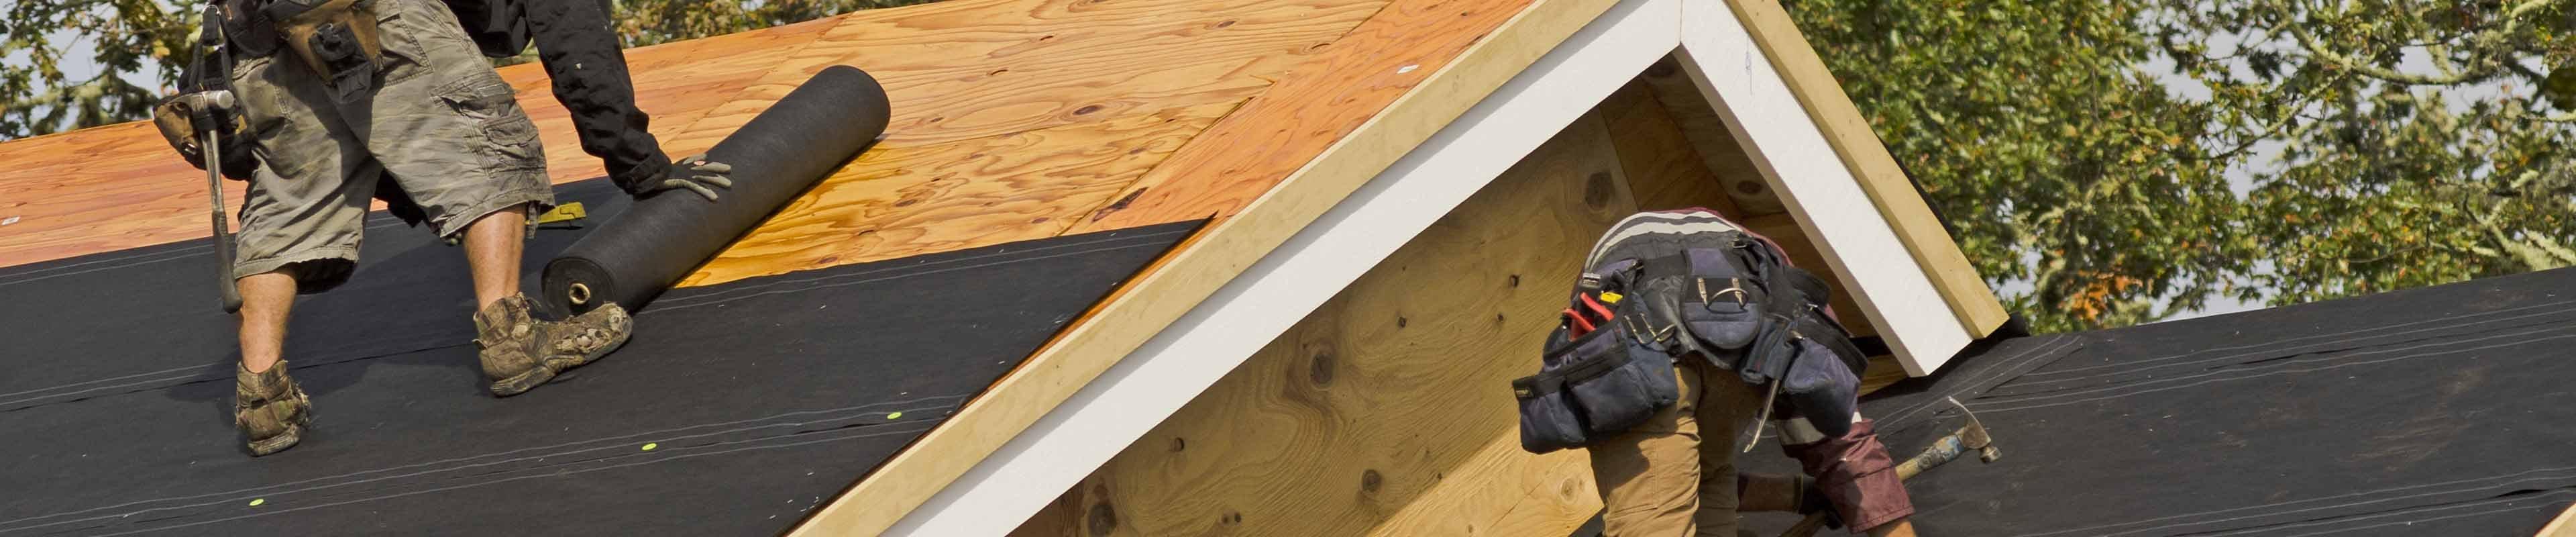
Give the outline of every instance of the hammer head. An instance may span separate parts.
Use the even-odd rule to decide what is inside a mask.
[[[1954,406],[1965,419],[1966,423],[1960,430],[1961,441],[1964,447],[1978,450],[1982,462],[1991,463],[2000,458],[2000,450],[1994,446],[1993,441],[1987,430],[1972,412],[1954,397],[1945,399]]]
[[[197,110],[214,111],[230,111],[237,103],[236,98],[230,90],[212,90],[195,92],[180,95],[175,98],[179,105],[192,112]]]

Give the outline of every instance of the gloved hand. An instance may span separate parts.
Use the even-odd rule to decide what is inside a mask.
[[[728,164],[706,160],[706,155],[698,154],[673,162],[658,184],[648,185],[647,190],[638,193],[639,196],[667,190],[684,188],[692,191],[710,201],[716,201],[720,196],[710,187],[729,188],[733,183],[727,176],[733,168]]]
[[[205,169],[203,151],[200,147],[199,128],[192,118],[193,111],[183,104],[177,95],[165,98],[154,110],[154,123],[167,142],[193,167]],[[222,172],[224,176],[238,180],[248,180],[254,175],[257,160],[251,153],[252,141],[245,125],[236,116],[233,110],[218,109],[213,111],[222,132],[220,154],[223,158]]]

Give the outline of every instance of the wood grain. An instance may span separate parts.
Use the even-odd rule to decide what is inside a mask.
[[[1134,197],[1133,204],[1103,208],[1075,232],[1124,228],[1235,213],[1360,126],[1460,54],[1498,24],[1522,12],[1530,0],[1412,0],[1392,3],[1333,47],[1342,50],[1301,66],[1235,114],[1221,121],[1195,143],[1131,187],[1120,198]]]
[[[1527,372],[1591,240],[1635,206],[1619,196],[1620,162],[1602,123],[1588,116],[1537,150],[1401,248],[1122,452],[1072,490],[1087,530],[1103,529],[1089,514],[1109,511],[1114,535],[1179,535],[1225,533],[1268,535],[1348,535],[1364,533],[1403,514],[1402,526],[1450,528],[1490,524],[1526,500],[1561,504],[1562,518],[1545,522],[1571,529],[1589,515],[1588,461],[1579,456],[1542,458],[1518,451],[1514,404],[1501,387]],[[1536,497],[1520,489],[1498,494],[1478,484],[1515,483],[1526,475],[1552,476]],[[1061,534],[1061,528],[1023,526],[1023,535]],[[1489,449],[1502,439],[1510,440],[1508,453]],[[1034,523],[1063,523],[1058,515],[1033,519]]]
[[[738,97],[711,110],[680,139],[695,142],[719,139],[825,67],[838,64],[862,66],[888,88],[894,114],[886,136],[891,146],[943,142],[1012,133],[1171,108],[1244,100],[1264,91],[1279,74],[1313,56],[1376,11],[1383,0],[1264,0],[1101,2],[1086,0],[956,0],[920,6],[854,13],[811,46],[772,61],[773,70]]]
[[[1451,470],[1431,491],[1368,532],[1371,536],[1402,537],[1433,535],[1495,536],[1499,537],[1570,535],[1602,508],[1588,456],[1578,449],[1531,456],[1520,448],[1517,429],[1495,437],[1465,463]]]
[[[640,107],[655,115],[651,128],[673,157],[703,151],[825,65],[846,63],[864,67],[890,88],[897,116],[886,150],[965,140],[1249,99],[1294,66],[1331,51],[1330,44],[1378,10],[1385,0],[1145,0],[1106,2],[1087,0],[956,0],[906,8],[869,11],[757,31],[634,49],[627,53]],[[0,267],[204,237],[207,232],[202,174],[177,160],[149,126],[139,122],[0,143],[0,159],[22,170],[0,180],[0,219],[19,215],[20,223],[0,227]],[[539,65],[525,64],[500,70],[540,130],[552,177],[558,183],[601,176],[599,161],[581,152],[567,113],[555,100]],[[239,182],[234,184],[228,207],[239,207]]]
[[[1747,153],[1744,144],[1738,142],[1714,107],[1702,96],[1688,77],[1668,56],[1648,69],[1640,78],[1683,133],[1706,168],[1720,178],[1723,185],[1722,192],[1749,216],[1785,213],[1787,209],[1776,192],[1772,191]]]
[[[1494,27],[1463,30],[1486,36],[1358,129],[1328,147],[1249,206],[1203,230],[1188,247],[1166,257],[1162,264],[1037,354],[979,398],[816,513],[794,531],[798,535],[875,534],[885,530],[1154,335],[1392,163],[1608,9],[1613,0],[1535,0],[1526,10]],[[1364,55],[1372,48],[1343,46],[1331,50]]]
[[[2002,305],[1961,251],[1837,81],[1776,0],[1726,0],[1739,19],[1870,198],[1972,337],[1990,334],[2008,319]]]
[[[740,279],[843,264],[859,263],[1054,236],[1071,225],[1086,209],[1100,204],[1234,107],[1232,103],[1173,109],[1007,135],[869,152],[787,206],[683,281],[680,286],[710,285]]]
[[[1706,207],[1732,218],[1745,218],[1752,215],[1737,206],[1720,178],[1703,165],[1698,152],[1683,134],[1670,114],[1658,103],[1642,83],[1633,81],[1601,104],[1599,110],[1610,126],[1623,163],[1644,210],[1662,210]]]

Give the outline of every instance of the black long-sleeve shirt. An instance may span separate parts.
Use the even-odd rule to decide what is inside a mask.
[[[667,172],[671,160],[660,148],[657,140],[647,129],[650,117],[636,106],[634,90],[618,38],[601,3],[591,0],[523,0],[522,4],[540,60],[551,79],[554,95],[570,112],[584,152],[602,159],[611,180],[632,194],[657,185]]]

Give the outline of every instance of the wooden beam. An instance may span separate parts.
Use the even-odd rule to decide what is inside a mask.
[[[1480,41],[1380,111],[1376,117],[1315,157],[1243,211],[1205,231],[1191,248],[1171,256],[1162,267],[1141,278],[1125,293],[1027,361],[1025,365],[800,525],[795,534],[879,534],[889,529],[1127,356],[1379,173],[1555,47],[1613,4],[1609,0],[1541,0],[1486,33]]]
[[[2565,511],[2536,534],[2536,537],[2576,537],[2576,505],[2570,505]]]
[[[1977,337],[1991,333],[2008,319],[1997,297],[1957,246],[1861,114],[1776,0],[1728,0],[1735,14],[1839,156],[1886,221],[1894,228],[1908,251],[1933,282],[1962,326]]]
[[[1621,195],[1625,175],[1604,124],[1589,117],[1570,126],[1319,307],[1070,490],[1057,506],[1078,506],[1085,535],[1183,535],[1227,532],[1274,535],[1417,534],[1415,528],[1450,534],[1465,526],[1495,535],[1531,535],[1531,529],[1571,530],[1591,514],[1588,461],[1579,454],[1537,457],[1518,450],[1514,402],[1500,390],[1512,378],[1527,374],[1591,240],[1635,206]],[[1493,527],[1525,500],[1554,505],[1555,517],[1524,517],[1508,532]],[[1022,525],[1019,535],[1065,534],[1069,528]],[[1033,518],[1031,524],[1073,524],[1062,515]],[[1530,478],[1546,482],[1532,491]]]
[[[1912,376],[1928,374],[1983,332],[1972,330],[1949,308],[1937,282],[1909,255],[1906,240],[1877,208],[1854,171],[1835,156],[1838,151],[1802,109],[1803,105],[1728,8],[1716,2],[1687,2],[1681,15],[1684,37],[1675,57],[1703,97],[1725,117],[1732,137],[1746,147],[1756,166],[1840,279],[1840,290],[1855,297],[1860,309]],[[1887,203],[1920,203],[1919,197],[1905,197]]]

